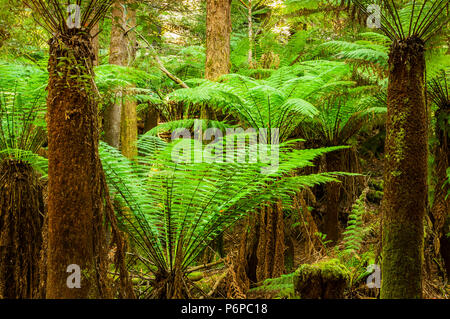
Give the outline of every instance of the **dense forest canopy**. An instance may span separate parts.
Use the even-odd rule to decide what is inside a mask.
[[[44,298],[235,299],[378,299],[448,299],[450,294],[450,117],[449,109],[450,41],[447,0],[0,0],[0,299]]]

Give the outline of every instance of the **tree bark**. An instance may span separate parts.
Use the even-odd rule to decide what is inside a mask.
[[[99,30],[99,25],[97,22],[93,27],[90,32],[92,39],[92,44],[94,56],[93,62],[93,66],[98,66],[99,64],[99,40],[98,36]]]
[[[137,154],[137,119],[136,102],[130,99],[131,94],[127,94],[127,95],[123,101],[121,116],[121,131],[120,135],[121,139],[121,150],[122,154],[128,158],[134,158]]]
[[[99,273],[107,270],[101,260],[106,260],[103,226],[104,218],[101,191],[101,165],[98,154],[98,132],[97,105],[94,98],[92,65],[93,55],[90,35],[73,28],[68,34],[55,36],[50,41],[50,56],[48,64],[49,77],[47,105],[48,151],[48,249],[46,298],[93,298],[106,297],[105,283]],[[67,269],[70,264],[77,264],[81,269],[81,288],[69,288],[67,284],[68,275]]]
[[[116,93],[116,99],[114,104],[109,106],[105,112],[105,141],[112,146],[117,148],[121,147],[122,153],[127,157],[131,158],[137,155],[136,143],[137,139],[137,124],[136,103],[129,98],[129,87]],[[109,63],[127,67],[135,57],[136,49],[136,36],[134,31],[129,28],[136,26],[136,13],[133,7],[133,1],[124,1],[126,2],[115,1],[112,7],[112,14],[113,18],[111,31],[110,54]],[[122,4],[127,6],[125,11]]]
[[[158,111],[149,101],[148,103],[148,107],[146,113],[144,125],[144,134],[158,125],[158,121],[159,115]]]
[[[248,62],[249,68],[253,68],[253,19],[252,14],[253,16],[252,7],[252,0],[249,0],[248,3],[248,35],[249,45],[248,58]]]
[[[210,80],[215,80],[222,75],[230,72],[230,46],[231,24],[231,0],[207,0],[206,42],[206,58],[205,77]]]
[[[326,201],[326,212],[324,218],[324,231],[327,236],[325,240],[330,240],[334,243],[336,243],[339,237],[339,211],[340,193],[341,183],[335,182],[330,182],[325,185]],[[327,172],[340,171],[342,166],[342,157],[340,151],[335,151],[326,154],[325,156],[326,164]]]
[[[450,139],[448,129],[450,122],[448,118],[450,112],[449,108],[440,107],[435,114],[436,119],[435,134],[439,143],[434,150],[434,170],[436,181],[434,188],[434,198],[431,210],[431,217],[435,235],[434,242],[435,252],[440,253],[444,261],[447,277],[450,276],[450,239],[446,235],[450,231],[449,227],[450,221],[450,196],[447,196],[450,190],[450,186],[447,182],[447,176],[446,171],[450,164]]]
[[[137,138],[138,134],[137,130],[137,105],[135,100],[131,98],[132,94],[131,90],[127,90],[126,98],[123,101],[121,117],[121,153],[128,158],[133,158],[137,156]],[[126,65],[130,65],[136,57],[136,35],[134,31],[129,29],[136,26],[136,12],[133,7],[128,7],[127,18],[130,22],[130,26],[127,26],[125,38],[126,42],[124,44],[127,48],[127,60],[125,61]],[[128,1],[129,5],[133,6],[133,1]]]
[[[387,98],[388,113],[386,127],[387,133],[385,147],[385,170],[384,174],[385,186],[384,190],[382,242],[383,250],[381,298],[422,298],[422,271],[424,238],[423,221],[426,212],[427,194],[427,158],[428,154],[427,117],[424,93],[424,74],[425,66],[423,42],[419,38],[411,37],[404,40],[394,42],[391,47],[389,57],[389,80]]]
[[[15,160],[10,159],[0,162],[0,299],[22,299],[39,298],[39,283],[41,279],[39,275],[39,263],[42,240],[42,232],[44,207],[42,193],[42,188],[32,167],[27,163]]]
[[[230,72],[230,47],[231,25],[231,0],[207,0],[206,31],[206,53],[205,78],[212,81],[216,80],[221,76]],[[206,105],[203,105],[200,112],[200,118],[205,119],[211,119],[215,117],[215,115],[212,109]]]
[[[127,55],[126,46],[122,45],[125,43],[124,35],[124,31],[126,27],[126,17],[119,1],[115,1],[111,7],[112,21],[110,41],[109,64],[122,65],[127,61]],[[115,100],[113,104],[107,106],[104,113],[104,140],[110,145],[118,149],[119,149],[120,145],[121,111],[122,113],[122,91],[120,90],[115,93]]]

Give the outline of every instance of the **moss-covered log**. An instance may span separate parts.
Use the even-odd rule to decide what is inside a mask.
[[[350,274],[347,268],[337,259],[329,259],[312,265],[306,264],[301,265],[295,272],[293,280],[295,293],[299,295],[301,299],[340,299],[344,297],[344,291],[350,280]]]

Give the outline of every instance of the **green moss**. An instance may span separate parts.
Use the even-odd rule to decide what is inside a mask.
[[[193,272],[189,274],[188,273],[188,278],[193,281],[197,281],[201,280],[204,276],[204,273],[202,272]]]
[[[350,281],[350,271],[337,259],[329,259],[312,265],[306,264],[301,265],[296,271],[294,277],[294,286],[295,292],[299,294],[301,298],[326,299],[343,298],[344,290]]]
[[[304,264],[299,267],[296,272],[297,276],[302,276],[320,272],[322,277],[329,279],[345,279],[345,280],[349,279],[350,273],[348,269],[336,258],[334,259],[326,260],[312,265],[308,264]]]
[[[391,143],[394,147],[391,153],[386,155],[387,161],[392,160],[392,165],[395,165],[396,168],[404,158],[405,137],[405,133],[404,126],[406,123],[407,117],[407,113],[396,113],[392,118],[392,122],[391,127],[396,128],[395,131],[391,131],[391,134],[390,138],[392,142]],[[391,173],[392,177],[397,177],[401,175],[401,171],[394,169]],[[409,101],[406,99],[406,103]]]

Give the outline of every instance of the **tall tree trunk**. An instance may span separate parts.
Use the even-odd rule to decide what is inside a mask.
[[[206,42],[206,56],[205,77],[210,80],[215,80],[222,75],[230,72],[230,46],[231,24],[231,0],[207,0]]]
[[[0,298],[12,299],[21,298],[39,298],[39,261],[42,242],[42,232],[44,207],[43,206],[42,189],[33,168],[27,163],[15,160],[10,159],[0,162]]]
[[[253,16],[252,9],[252,0],[249,0],[248,3],[248,35],[249,45],[248,58],[248,62],[249,68],[252,68],[253,66],[253,19],[252,14]]]
[[[114,105],[109,106],[105,111],[105,141],[112,146],[117,148],[121,147],[123,154],[129,158],[134,157],[137,153],[136,143],[137,139],[137,124],[136,103],[127,96],[129,92],[129,88],[117,91]],[[135,56],[136,51],[135,49],[136,37],[134,32],[129,28],[136,26],[136,12],[132,7],[133,1],[115,1],[112,7],[112,14],[113,18],[111,32],[110,52],[109,63],[122,66],[128,66]],[[125,10],[122,5],[126,6]]]
[[[123,101],[121,117],[121,151],[123,155],[129,158],[134,158],[137,154],[137,111],[136,109],[137,105],[135,100],[131,99],[132,93],[128,88],[126,97]],[[124,44],[127,49],[127,60],[125,61],[125,65],[130,65],[136,56],[136,35],[134,31],[129,29],[136,26],[136,11],[134,10],[132,1],[128,1],[129,6],[127,9],[127,18],[129,21],[129,25],[127,26],[125,40],[126,40]]]
[[[206,54],[205,75],[206,79],[214,81],[218,79],[222,75],[230,73],[230,47],[231,25],[231,0],[207,0],[206,31]],[[215,117],[212,111],[208,106],[203,106],[201,110],[201,118],[206,119]]]
[[[106,254],[103,227],[104,217],[102,205],[101,165],[98,154],[98,131],[97,106],[93,94],[92,64],[93,55],[90,35],[73,28],[65,35],[58,35],[50,39],[50,56],[48,64],[49,77],[47,105],[48,151],[48,174],[49,178],[48,189],[48,225],[47,298],[97,298],[106,296],[104,277]],[[81,288],[68,288],[68,265],[77,264],[81,270]]]
[[[326,239],[336,243],[339,237],[339,211],[340,193],[341,183],[337,182],[330,182],[325,185],[326,201],[326,210],[324,218],[324,231],[327,236]],[[331,172],[336,171],[340,171],[342,166],[342,154],[339,150],[325,154],[325,158],[327,171]]]
[[[126,46],[122,45],[125,43],[124,35],[124,31],[126,27],[126,17],[119,1],[115,1],[111,7],[112,19],[110,41],[109,64],[122,65],[127,61],[127,53]],[[110,145],[116,148],[120,148],[120,133],[121,123],[122,101],[122,91],[120,90],[115,93],[115,102],[112,104],[107,106],[104,113],[104,133],[105,131],[104,140]]]
[[[427,117],[424,93],[424,74],[425,66],[423,41],[415,37],[410,37],[405,40],[394,41],[391,47],[389,57],[389,80],[387,98],[388,113],[386,127],[385,159],[383,217],[382,242],[383,248],[381,298],[422,298],[422,290],[423,236],[424,236],[423,221],[426,209],[427,195]]]

